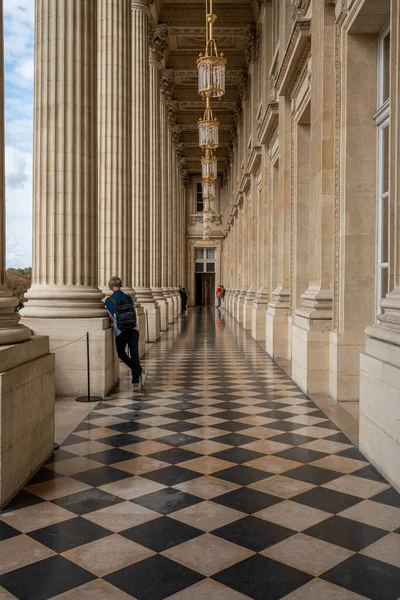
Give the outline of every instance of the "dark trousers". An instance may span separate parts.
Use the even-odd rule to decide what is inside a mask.
[[[116,347],[118,356],[132,371],[132,383],[138,383],[142,369],[140,364],[138,343],[139,341],[139,331],[135,329],[121,332],[116,338]],[[126,352],[126,346],[129,346],[130,358]]]
[[[182,312],[185,313],[187,308],[187,300],[186,300],[182,298],[181,301]]]

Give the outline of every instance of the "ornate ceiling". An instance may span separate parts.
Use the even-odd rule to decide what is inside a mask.
[[[177,131],[183,163],[189,174],[196,174],[200,172],[201,151],[198,145],[197,119],[203,115],[205,105],[197,93],[197,76],[196,61],[200,52],[204,52],[205,44],[205,0],[156,0],[154,8],[158,14],[158,23],[167,27],[169,45],[164,55],[164,64],[167,69],[173,70],[172,117],[180,127]],[[222,100],[213,102],[213,112],[220,122],[220,146],[217,152],[220,173],[224,171],[230,142],[232,137],[232,129],[235,125],[235,113],[240,102],[244,78],[247,68],[247,54],[249,41],[255,28],[256,17],[258,2],[253,0],[214,0],[214,12],[218,17],[215,27],[215,37],[219,51],[224,53],[228,60],[226,87],[226,94]],[[172,71],[166,76],[172,78]]]

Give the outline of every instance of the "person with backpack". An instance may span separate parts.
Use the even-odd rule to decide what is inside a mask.
[[[140,363],[139,354],[139,331],[135,306],[133,299],[122,291],[122,280],[118,277],[112,277],[107,284],[113,293],[105,302],[109,317],[114,329],[116,344],[116,348],[118,356],[132,371],[132,382],[134,389],[138,389],[143,388],[147,377],[148,369],[143,370]],[[128,345],[130,356],[125,352]]]
[[[224,308],[224,301],[226,293],[226,290],[224,286],[222,285],[220,285],[220,292],[221,308]]]

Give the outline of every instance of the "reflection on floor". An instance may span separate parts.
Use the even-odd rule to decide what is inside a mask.
[[[132,395],[127,374],[123,377],[119,390],[106,398],[83,420],[53,457],[0,517],[0,598],[28,600],[107,600],[161,600],[168,598],[175,600],[322,600],[398,599],[400,595],[400,498],[335,425],[243,331],[229,327],[215,310],[193,311],[149,350],[147,361],[151,371],[144,395]]]

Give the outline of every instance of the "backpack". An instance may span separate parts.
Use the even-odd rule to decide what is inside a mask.
[[[114,304],[115,308],[115,312],[114,319],[116,319],[116,323],[117,327],[121,332],[135,329],[137,324],[136,312],[134,309],[133,305],[126,301],[115,302],[117,301],[111,297],[108,299]]]

